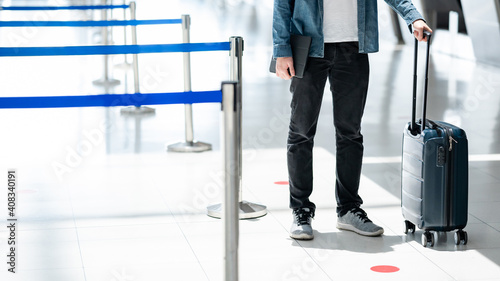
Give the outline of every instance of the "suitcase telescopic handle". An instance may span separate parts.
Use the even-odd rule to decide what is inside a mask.
[[[422,122],[419,129],[416,123],[416,110],[417,88],[417,79],[418,57],[418,43],[419,43],[417,39],[415,39],[414,63],[413,86],[412,116],[412,118],[410,130],[413,135],[417,135],[425,129],[426,117],[427,102],[428,82],[429,63],[430,57],[430,48],[432,33],[428,32],[429,31],[424,31],[424,38],[427,37],[427,50],[426,54],[425,75],[424,94],[423,99]]]

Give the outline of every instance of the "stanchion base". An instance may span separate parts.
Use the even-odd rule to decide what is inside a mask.
[[[127,71],[131,69],[132,67],[132,65],[131,64],[127,62],[122,62],[124,63],[116,64],[114,67],[117,69],[124,70],[122,71]]]
[[[123,115],[151,115],[155,114],[155,109],[153,108],[142,106],[138,107],[130,107],[122,108],[119,112]]]
[[[120,85],[121,82],[119,80],[113,79],[107,79],[109,80],[104,79],[101,79],[93,81],[93,84],[97,86],[112,87],[119,85]]]
[[[201,152],[208,151],[212,149],[212,145],[211,144],[200,142],[194,141],[192,142],[181,142],[174,144],[172,144],[167,146],[167,151],[172,152]]]
[[[243,202],[239,202],[239,219],[251,219],[261,217],[267,214],[267,207],[263,205],[258,204],[245,201],[241,201]],[[216,204],[207,207],[207,215],[214,218],[222,218],[222,204]]]

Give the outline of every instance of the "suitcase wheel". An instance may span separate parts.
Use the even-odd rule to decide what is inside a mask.
[[[461,244],[466,245],[468,241],[468,237],[467,232],[460,229],[456,232],[455,232],[454,236],[456,246]]]
[[[429,231],[425,231],[422,235],[422,245],[425,247],[430,246],[428,247],[433,247],[434,243],[434,234]]]
[[[413,234],[414,233],[415,233],[416,226],[414,224],[407,220],[405,220],[405,229],[404,233],[406,234],[410,233],[409,232]]]

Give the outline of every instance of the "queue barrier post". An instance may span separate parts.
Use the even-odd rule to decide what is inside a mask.
[[[103,74],[103,78],[93,81],[93,84],[97,86],[102,86],[106,88],[106,89],[112,87],[119,85],[121,83],[119,80],[115,79],[109,77],[109,55],[105,55],[103,58],[103,63],[104,67]],[[102,26],[102,45],[109,45],[109,39],[110,35],[108,26]],[[101,21],[107,21],[108,15],[108,9],[101,9]],[[103,6],[107,5],[106,0],[102,0]]]
[[[134,84],[134,93],[139,93],[140,91],[139,77],[138,58],[138,54],[132,54],[132,61]],[[131,33],[132,46],[133,45],[137,45],[137,26],[131,26],[132,35]],[[130,2],[130,16],[131,20],[136,20],[136,3],[134,2]]]
[[[167,151],[174,152],[200,152],[207,151],[212,149],[212,145],[207,143],[196,141],[194,139],[193,117],[192,104],[185,104],[185,141],[172,144],[167,146]],[[191,73],[190,52],[184,52],[183,55],[184,85],[184,91],[191,91]],[[190,15],[181,15],[182,23],[183,43],[190,43]]]
[[[155,109],[150,107],[140,106],[136,106],[134,107],[129,107],[121,109],[121,114],[130,115],[128,114],[138,115],[136,114],[146,115],[155,114]],[[132,56],[132,66],[134,82],[134,93],[140,93],[139,70],[138,58],[138,54],[134,53]],[[138,45],[137,38],[137,26],[132,24],[131,29],[132,33],[131,35],[132,45]],[[130,14],[131,20],[136,20],[136,2],[130,2]]]
[[[115,66],[116,67],[125,70],[129,70],[131,66],[132,65],[128,62],[128,58],[127,54],[124,54],[124,62]],[[125,24],[123,27],[123,44],[127,45],[127,27]],[[123,19],[126,20],[127,18],[127,13],[125,9],[123,11]],[[126,0],[123,0],[121,4],[126,5]]]
[[[242,117],[240,113],[236,118],[238,123],[236,135],[238,138],[239,145],[238,156],[238,163],[237,167],[238,171],[238,175],[240,179],[239,184],[239,219],[250,219],[263,216],[267,214],[267,208],[266,206],[242,200],[242,186],[241,182],[242,174]],[[238,92],[242,93],[242,60],[244,45],[243,37],[234,36],[230,38],[231,45],[230,56],[230,78],[234,81],[238,81]],[[218,203],[207,207],[207,215],[216,218],[221,218],[223,213],[222,204]]]
[[[222,97],[223,125],[224,131],[223,135],[224,159],[224,185],[225,189],[224,196],[223,212],[224,230],[224,280],[229,281],[238,281],[238,266],[239,228],[239,187],[241,183],[241,179],[239,174],[241,159],[241,144],[240,140],[241,126],[240,121],[242,107],[241,88],[237,82],[222,82]]]

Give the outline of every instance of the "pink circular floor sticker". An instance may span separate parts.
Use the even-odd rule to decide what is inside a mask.
[[[380,266],[375,266],[371,267],[371,270],[375,272],[384,273],[392,273],[396,272],[400,270],[398,267],[386,265],[378,265]]]
[[[289,185],[289,182],[287,181],[277,181],[275,182],[274,183],[274,184],[279,185]]]

